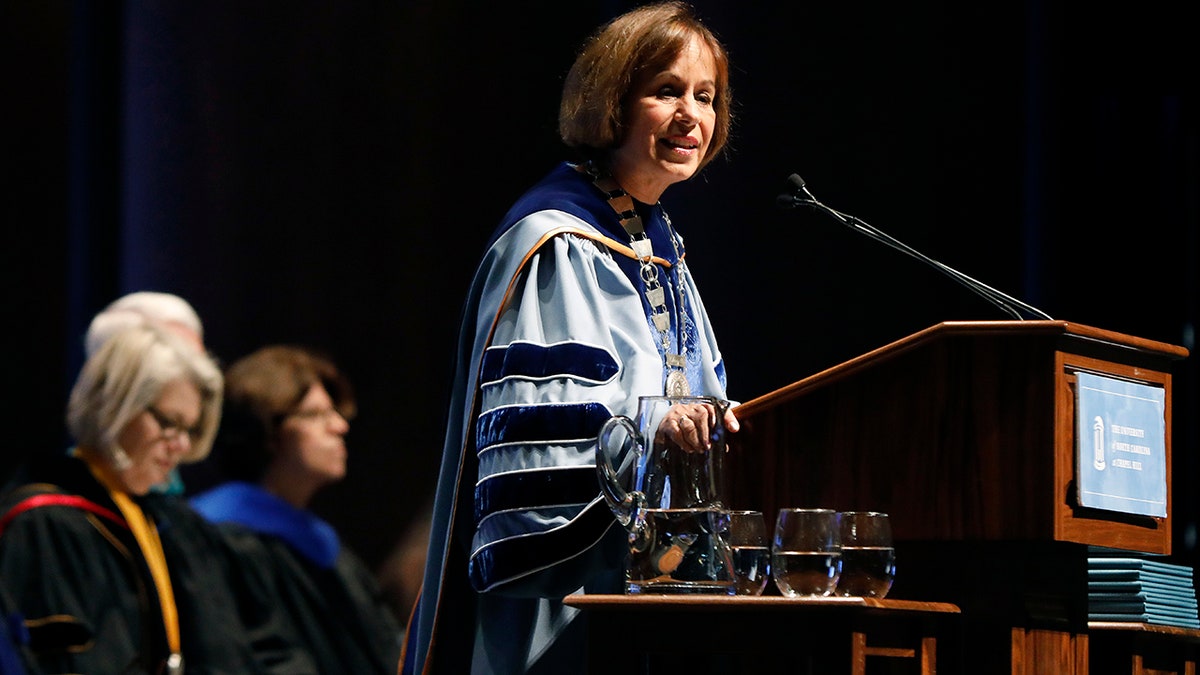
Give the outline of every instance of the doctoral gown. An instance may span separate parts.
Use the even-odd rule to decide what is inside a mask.
[[[28,630],[29,646],[42,673],[156,673],[169,653],[162,609],[148,565],[118,507],[80,459],[64,456],[37,463],[28,473],[30,481],[0,498],[0,581]],[[186,672],[237,675],[264,672],[287,672],[294,663],[279,638],[276,609],[247,607],[245,589],[260,585],[250,570],[238,570],[220,535],[176,496],[150,495],[134,499],[160,534],[179,620],[181,646]],[[53,504],[30,507],[27,498],[39,495],[84,499],[89,506]],[[256,646],[270,651],[269,657],[256,652]]]
[[[298,509],[256,485],[237,481],[222,484],[193,498],[192,503],[205,518],[219,526],[244,563],[269,576],[280,606],[291,619],[290,631],[297,642],[304,645],[320,675],[339,675],[343,673],[395,675],[398,666],[403,630],[369,568],[354,552],[343,545],[331,525],[307,510]]]
[[[663,395],[665,372],[661,335],[652,321],[636,256],[615,212],[589,176],[564,162],[518,200],[496,229],[473,279],[463,316],[423,588],[409,631],[404,667],[406,672],[459,673],[581,673],[585,649],[581,616],[561,600],[573,592],[621,592],[626,535],[600,494],[595,465],[595,439],[601,425],[613,415],[635,416],[639,396]],[[725,398],[725,369],[704,306],[683,257],[684,245],[660,205],[637,204],[670,311],[669,349],[686,355],[685,371],[692,394]]]

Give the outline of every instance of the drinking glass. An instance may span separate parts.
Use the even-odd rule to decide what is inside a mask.
[[[846,596],[884,598],[892,587],[895,571],[895,552],[888,514],[880,512],[859,511],[839,513],[842,560],[842,570],[836,587],[837,595]]]
[[[778,513],[772,545],[771,566],[772,576],[781,594],[788,597],[805,596],[829,596],[834,594],[841,569],[841,554],[837,512],[830,509],[802,508],[782,508]]]
[[[770,554],[769,543],[763,512],[755,510],[734,510],[729,512],[730,519],[729,524],[728,539],[732,552],[736,590],[737,594],[746,595],[761,595],[764,591],[770,575]]]

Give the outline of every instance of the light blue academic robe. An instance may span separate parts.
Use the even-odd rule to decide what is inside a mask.
[[[582,672],[585,656],[581,616],[560,600],[573,592],[622,592],[626,538],[600,493],[595,466],[595,439],[600,426],[612,415],[635,416],[639,396],[663,395],[665,372],[658,331],[651,322],[635,255],[613,209],[588,176],[563,163],[516,203],[495,233],[471,285],[460,332],[458,362],[435,505],[422,597],[411,622],[404,672],[423,672],[427,659],[475,673]],[[684,245],[659,206],[638,205],[672,312],[670,347],[678,353],[678,288],[682,286],[685,310],[681,334],[687,360],[685,371],[693,394],[725,398],[725,373],[720,353],[693,278],[679,255]]]

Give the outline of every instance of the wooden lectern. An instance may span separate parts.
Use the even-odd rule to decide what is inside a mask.
[[[846,510],[876,510],[890,513],[897,547],[897,578],[890,597],[955,603],[963,610],[963,645],[948,673],[1088,673],[1086,557],[1088,545],[1155,554],[1171,553],[1171,366],[1189,354],[1184,348],[1063,321],[944,322],[748,402],[735,409],[743,429],[732,437],[728,473],[731,506],[762,509],[770,520],[781,506],[818,506]],[[1080,507],[1075,496],[1075,381],[1077,372],[1090,372],[1159,387],[1165,391],[1167,518],[1154,518]]]

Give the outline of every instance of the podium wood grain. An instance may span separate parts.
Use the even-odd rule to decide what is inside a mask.
[[[1088,672],[1086,561],[1089,545],[1167,556],[1172,550],[1172,367],[1189,353],[1184,348],[1068,321],[946,321],[744,403],[735,409],[743,430],[731,436],[728,469],[730,508],[762,510],[770,520],[781,507],[824,507],[842,510],[876,510],[890,513],[897,554],[897,571],[891,599],[940,598],[962,609],[964,648],[952,667],[974,674],[1081,675]],[[1158,518],[1080,507],[1076,494],[1075,385],[1080,371],[1161,387],[1165,395],[1167,516]]]

